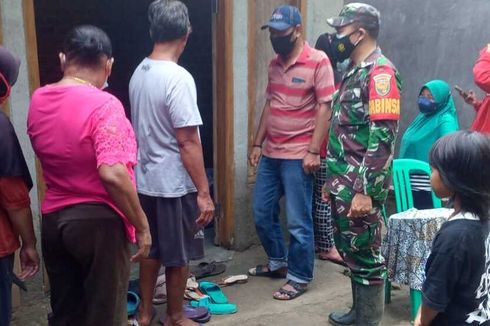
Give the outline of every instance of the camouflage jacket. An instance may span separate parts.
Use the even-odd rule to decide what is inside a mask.
[[[400,99],[401,81],[399,75],[394,66],[381,52],[378,47],[363,63],[351,68],[344,76],[338,92],[334,95],[327,153],[327,187],[332,194],[344,197],[351,197],[356,193],[363,193],[370,196],[373,200],[382,201],[386,199],[391,179],[391,165],[399,122],[400,112]]]

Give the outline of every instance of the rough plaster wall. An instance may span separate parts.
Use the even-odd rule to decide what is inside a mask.
[[[319,35],[320,35],[326,32],[333,32],[334,30],[326,23],[326,19],[333,16],[337,15],[340,11],[344,3],[344,0],[307,0],[307,14],[306,37],[311,46],[314,46]]]
[[[247,185],[247,163],[248,141],[248,95],[247,91],[248,87],[248,59],[247,52],[248,47],[247,32],[248,26],[247,15],[248,9],[247,0],[234,0],[233,17],[233,56],[234,96],[234,133],[235,155],[234,216],[235,226],[235,238],[234,247],[237,249],[244,249],[253,243],[257,242],[251,211],[251,194],[253,188]]]
[[[472,67],[481,49],[489,42],[488,26],[488,14],[490,10],[490,1],[486,0],[458,1],[436,0],[427,1],[423,0],[364,0],[380,10],[381,16],[381,28],[379,42],[384,53],[399,69],[403,82],[401,109],[402,114],[398,144],[406,128],[418,113],[416,99],[423,84],[432,79],[443,79],[451,85],[452,93],[455,100],[461,129],[467,129],[475,117],[472,108],[465,104],[452,86],[458,85],[465,89],[475,89],[481,97],[482,93],[473,81]]]
[[[30,193],[31,201],[31,206],[33,211],[36,229],[38,225],[39,208],[35,164],[35,156],[28,137],[26,123],[30,96],[27,65],[25,36],[24,31],[22,5],[22,1],[0,0],[0,10],[3,26],[3,44],[16,55],[21,58],[21,65],[18,80],[13,88],[10,97],[11,120],[17,134],[33,180],[34,186]]]

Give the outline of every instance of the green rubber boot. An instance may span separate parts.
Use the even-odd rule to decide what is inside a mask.
[[[356,311],[356,287],[354,283],[355,282],[351,280],[352,296],[352,308],[347,313],[335,312],[331,313],[329,316],[329,322],[331,325],[340,326],[351,326],[355,325]]]
[[[356,325],[369,326],[377,326],[381,321],[384,309],[384,284],[376,285],[371,285],[369,286],[355,283],[356,291],[356,304],[355,315]]]

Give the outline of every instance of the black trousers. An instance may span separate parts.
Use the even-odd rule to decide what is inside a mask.
[[[129,244],[126,238],[122,220],[115,211],[103,204],[79,204],[64,208],[56,212],[44,215],[42,221],[42,250],[51,288],[51,302],[52,314],[49,319],[49,326],[99,326],[121,326],[127,324],[127,291],[129,275]]]
[[[0,257],[0,326],[9,326],[10,322],[12,306],[11,295],[13,276],[14,253],[4,257]]]

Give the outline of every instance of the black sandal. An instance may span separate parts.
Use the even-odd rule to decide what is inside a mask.
[[[195,275],[196,279],[197,280],[208,277],[213,276],[219,275],[225,272],[226,271],[226,267],[224,264],[220,263],[213,262],[209,263],[205,262],[202,262],[196,266],[192,266],[190,269],[191,274]]]
[[[258,265],[254,268],[251,268],[248,272],[249,275],[259,277],[267,277],[277,279],[282,279],[286,278],[287,274],[287,270],[284,268],[282,268],[278,270],[272,271],[269,270],[268,266],[264,265]]]
[[[282,286],[275,294],[274,292],[273,298],[277,300],[286,301],[292,300],[300,296],[306,292],[307,291],[307,287],[289,279],[286,285],[289,285],[293,287],[295,291],[285,290]],[[276,295],[278,292],[280,296],[281,295],[286,295],[287,297],[288,298],[283,298]]]

